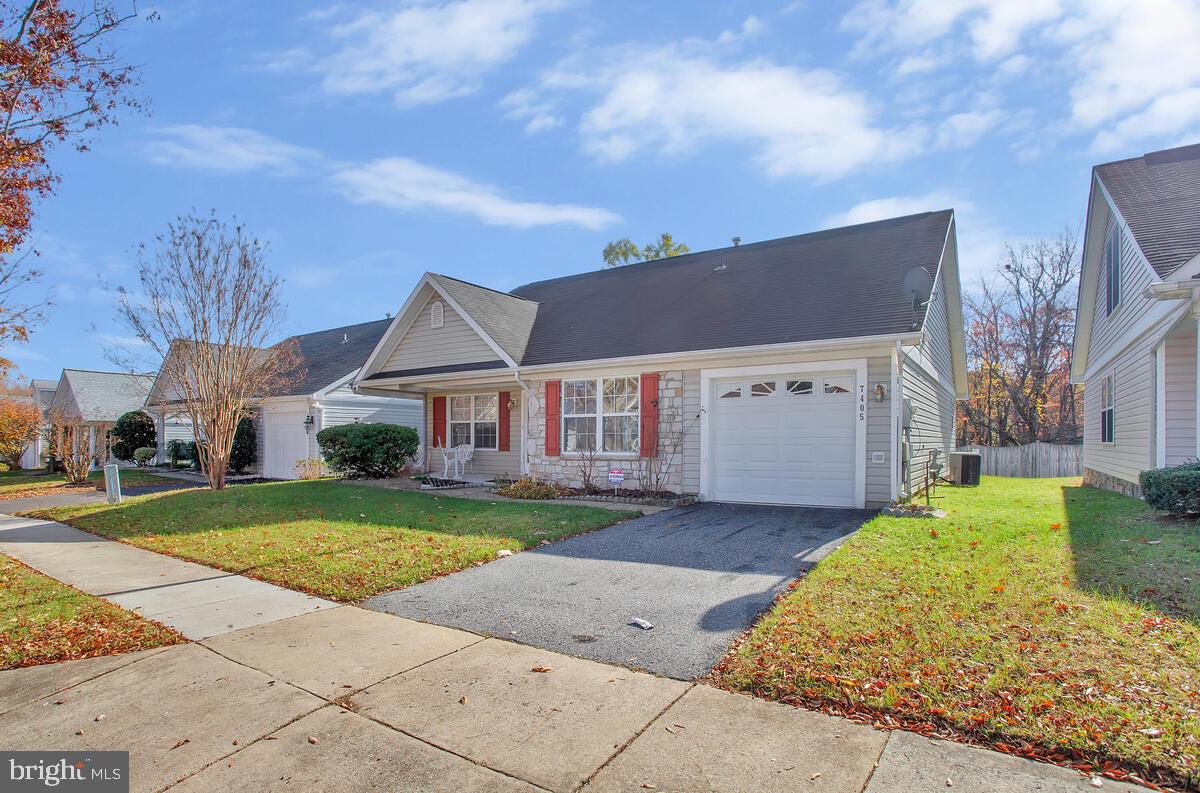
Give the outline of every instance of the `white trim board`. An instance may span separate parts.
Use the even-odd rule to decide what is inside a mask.
[[[714,380],[738,377],[752,377],[761,375],[835,371],[852,371],[855,375],[856,407],[855,430],[856,460],[855,465],[855,508],[864,508],[866,501],[866,453],[867,419],[866,415],[868,374],[866,358],[853,358],[788,364],[784,363],[730,368],[704,369],[700,371],[700,483],[699,494],[702,501],[711,490],[711,439],[710,404]]]

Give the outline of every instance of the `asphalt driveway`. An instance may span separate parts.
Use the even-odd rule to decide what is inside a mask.
[[[690,679],[706,674],[734,641],[792,580],[824,558],[875,512],[853,510],[705,504],[657,513],[428,582],[368,599],[363,606],[419,620],[468,630],[591,659],[615,663],[679,679]],[[629,624],[636,617],[655,626],[647,631]]]

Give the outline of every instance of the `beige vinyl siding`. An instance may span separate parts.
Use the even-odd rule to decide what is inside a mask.
[[[521,419],[524,403],[520,387],[515,382],[512,388],[507,389],[511,398],[517,400],[518,404],[510,410],[510,450],[506,452],[496,450],[476,449],[471,463],[465,471],[470,474],[485,474],[491,476],[507,475],[516,478],[521,477]],[[427,396],[424,405],[425,469],[439,476],[443,473],[443,460],[441,451],[432,447],[434,439],[432,398],[439,396],[448,397],[457,394],[482,394],[499,393],[499,389],[482,387],[449,391],[438,391]],[[447,435],[449,431],[450,406],[447,402]]]
[[[491,361],[497,360],[500,356],[443,300],[444,314],[443,327],[433,329],[431,321],[431,307],[434,302],[442,299],[432,290],[426,287],[423,306],[416,319],[381,366],[381,371],[405,370],[447,365]]]
[[[319,428],[324,428],[356,423],[385,423],[411,427],[417,430],[422,442],[425,437],[422,416],[423,405],[419,399],[367,397],[356,395],[346,386],[333,391],[330,397],[320,401]]]
[[[1165,411],[1166,465],[1176,465],[1196,458],[1196,372],[1197,358],[1196,335],[1169,338],[1165,341]]]
[[[1110,366],[1089,379],[1084,390],[1084,436],[1083,467],[1133,483],[1137,482],[1140,472],[1154,465],[1156,452],[1153,430],[1153,421],[1156,405],[1154,382],[1155,378],[1155,364],[1153,351],[1147,344],[1139,344],[1119,355]],[[1100,437],[1100,416],[1102,408],[1102,379],[1110,372],[1115,374],[1115,411],[1114,444],[1103,444]]]
[[[923,330],[922,342],[917,348],[905,350],[901,364],[902,396],[909,401],[914,410],[907,437],[909,444],[909,470],[900,488],[907,492],[920,492],[927,477],[931,450],[937,450],[937,459],[942,466],[942,476],[948,471],[948,454],[954,447],[956,405],[953,382],[953,366],[949,338],[949,322],[942,276],[939,272],[931,297]]]
[[[937,460],[942,466],[942,476],[948,472],[948,453],[953,447],[956,403],[953,394],[935,380],[925,366],[921,365],[907,350],[902,363],[902,380],[903,396],[912,405],[913,413],[906,439],[909,445],[909,470],[901,489],[909,493],[921,492],[928,472],[931,450],[937,450]]]

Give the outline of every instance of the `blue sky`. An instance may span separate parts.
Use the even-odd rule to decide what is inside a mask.
[[[698,250],[727,245],[734,234],[748,242],[929,209],[956,208],[967,285],[996,261],[1004,244],[1081,226],[1091,165],[1200,139],[1200,5],[1194,0],[866,0],[862,2],[625,2],[617,0],[462,0],[454,2],[236,3],[182,1],[158,7],[159,22],[132,24],[116,41],[123,56],[139,66],[152,110],[99,133],[89,153],[55,152],[62,189],[38,208],[35,237],[46,276],[30,296],[49,291],[54,304],[28,345],[7,350],[25,376],[54,378],[62,367],[109,368],[103,348],[128,334],[115,318],[111,289],[134,283],[134,249],[189,209],[235,216],[271,246],[270,265],[287,279],[288,331],[304,332],[379,318],[398,309],[422,272],[430,269],[500,289],[598,267],[605,242],[625,235],[642,244],[666,230]]]

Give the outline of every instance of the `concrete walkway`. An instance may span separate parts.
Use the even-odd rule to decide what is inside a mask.
[[[0,514],[0,551],[54,578],[174,628],[189,639],[200,639],[313,611],[337,604],[258,581],[112,541],[55,522]]]
[[[132,791],[494,791],[614,792],[619,791],[823,791],[838,793],[900,793],[946,791],[1075,793],[1096,790],[1085,777],[1066,769],[900,732],[884,732],[814,712],[350,606],[342,606],[94,537],[53,522],[0,518],[0,549],[49,575],[143,612],[201,641],[125,655],[0,672],[0,750],[129,751]],[[1136,791],[1134,786],[1104,781],[1105,791]]]

